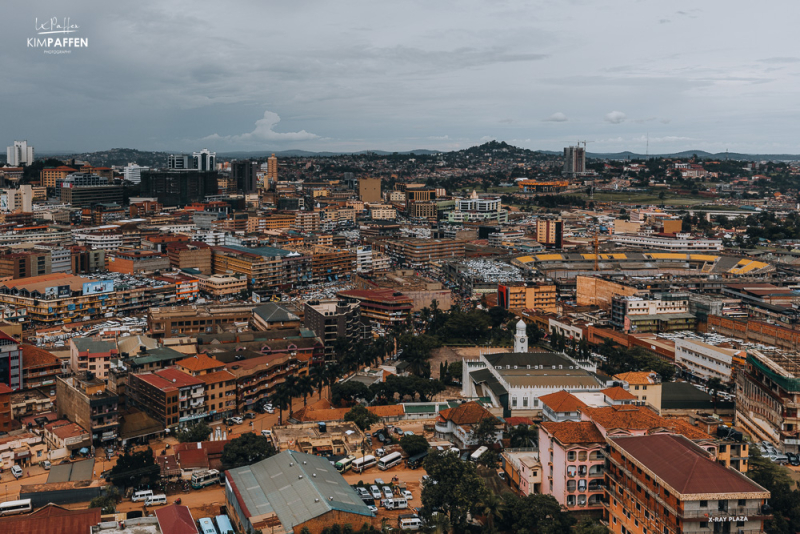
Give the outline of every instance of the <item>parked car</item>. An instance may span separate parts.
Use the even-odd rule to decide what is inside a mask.
[[[267,429],[261,431],[262,436],[269,438],[273,435],[272,434],[271,430]]]
[[[376,478],[374,481],[375,485],[382,486],[386,485],[382,478]]]
[[[786,453],[787,457],[790,464],[794,466],[800,466],[800,457],[798,454],[792,453]]]
[[[384,495],[386,499],[390,499],[394,496],[393,495],[392,489],[388,486],[383,486],[382,490]]]
[[[382,497],[382,495],[380,489],[375,485],[371,485],[369,489],[374,499],[380,501]]]
[[[229,424],[234,424],[239,425],[237,424],[241,424],[245,421],[240,417],[236,416],[228,418]]]
[[[256,415],[252,412],[248,412],[244,414],[244,418],[247,419],[255,419]]]
[[[402,429],[398,427],[394,427],[394,432],[399,435],[401,436],[403,435],[403,431]]]
[[[400,493],[401,496],[407,500],[412,500],[413,496],[413,494],[408,490],[401,490]]]
[[[47,460],[45,460],[42,462],[42,466],[45,470],[49,470],[51,467],[51,462]]]
[[[378,507],[373,504],[369,505],[367,505],[369,509],[373,514],[377,514],[378,512]]]
[[[385,456],[385,449],[381,448],[379,448],[375,450],[375,455],[380,458],[381,457]]]
[[[23,476],[23,471],[20,466],[15,464],[11,467],[11,471],[14,476],[18,479]]]

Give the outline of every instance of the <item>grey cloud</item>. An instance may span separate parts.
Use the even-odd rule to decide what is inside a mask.
[[[276,113],[269,111],[265,111],[263,117],[256,121],[254,129],[250,132],[239,135],[227,136],[221,136],[215,133],[199,139],[204,142],[213,141],[224,141],[232,143],[242,143],[249,144],[255,142],[284,141],[305,141],[319,138],[319,136],[305,131],[282,133],[273,131],[280,121],[280,117]]]
[[[566,115],[561,112],[557,112],[544,119],[541,120],[544,122],[566,122],[568,119]]]
[[[620,111],[612,111],[606,115],[604,120],[612,124],[619,124],[623,123],[626,119],[626,114]]]

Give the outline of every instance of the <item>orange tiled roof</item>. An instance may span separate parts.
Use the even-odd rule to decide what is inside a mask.
[[[485,408],[476,402],[472,401],[460,405],[456,407],[443,410],[439,412],[439,416],[446,420],[450,420],[457,425],[478,424],[483,418],[490,418],[495,419],[495,416]]]
[[[624,381],[630,384],[635,384],[639,385],[643,384],[647,385],[656,383],[650,375],[655,373],[653,370],[648,372],[630,372],[618,374],[613,377],[618,380]]]
[[[565,412],[575,412],[586,407],[587,405],[569,392],[563,390],[540,397],[540,401],[556,413]]]
[[[562,444],[564,445],[586,443],[605,443],[605,439],[594,423],[583,421],[580,422],[570,421],[564,422],[543,422],[540,426]]]
[[[225,364],[203,353],[177,361],[176,365],[183,367],[191,371],[198,371],[209,370],[224,367]]]
[[[647,407],[635,405],[622,405],[597,408],[587,408],[585,411],[593,422],[607,430],[618,429],[638,431],[650,431],[661,429],[681,434],[692,440],[712,438],[708,434],[680,419],[667,419],[655,413]]]
[[[231,381],[235,380],[235,376],[226,370],[218,371],[204,374],[197,377],[205,383],[208,384],[213,384],[226,381]]]
[[[621,387],[617,386],[602,390],[601,392],[608,397],[613,400],[635,400],[637,397],[628,391]]]

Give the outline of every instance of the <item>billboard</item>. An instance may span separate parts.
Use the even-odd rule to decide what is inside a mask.
[[[83,295],[89,295],[101,293],[106,293],[114,291],[114,284],[112,280],[101,280],[103,281],[89,282],[83,284]]]
[[[46,299],[55,298],[65,298],[71,296],[71,292],[69,284],[64,286],[54,286],[45,288],[44,292],[44,296]]]

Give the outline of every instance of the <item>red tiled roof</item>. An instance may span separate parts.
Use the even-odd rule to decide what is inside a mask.
[[[0,532],[7,532],[17,534],[70,534],[87,533],[91,531],[91,527],[100,523],[101,509],[97,508],[74,510],[69,510],[54,504],[49,504],[44,507],[28,515],[4,518],[0,518]]]
[[[540,397],[540,401],[556,413],[567,412],[575,412],[586,407],[587,405],[569,392],[563,390]]]
[[[439,416],[446,420],[452,421],[456,425],[478,424],[482,419],[487,418],[496,419],[494,415],[485,408],[476,402],[472,401],[460,405],[456,407],[443,410],[439,412]]]
[[[23,365],[23,369],[27,369],[35,367],[39,367],[56,365],[60,366],[60,359],[48,351],[32,345],[21,345],[20,347],[23,357],[22,361]]]
[[[534,424],[532,420],[528,418],[524,417],[506,417],[505,420],[507,427],[515,427],[521,425],[526,425],[530,426]]]
[[[10,394],[14,390],[5,384],[0,383],[0,395]]]
[[[659,429],[680,433],[691,439],[711,439],[708,434],[689,424],[684,425],[679,419],[665,419],[646,407],[635,405],[618,405],[599,408],[586,408],[584,411],[592,421],[607,431],[615,429],[638,431],[651,431]]]
[[[605,439],[594,423],[584,421],[580,422],[570,421],[564,422],[543,422],[540,426],[557,440],[564,445],[584,443],[605,443]]]
[[[179,463],[182,469],[197,468],[208,468],[208,457],[206,452],[203,448],[188,449],[181,451],[176,454]]]
[[[727,494],[762,493],[766,497],[770,496],[766,490],[735,470],[727,468],[717,463],[701,448],[682,436],[672,435],[654,435],[617,438],[611,441],[623,450],[626,456],[632,457],[682,495],[705,494]]]
[[[155,512],[162,534],[198,534],[194,520],[188,507],[186,506],[173,504],[168,506],[156,509]]]
[[[621,387],[617,386],[602,390],[601,392],[608,397],[613,400],[634,400],[638,398],[628,391]]]
[[[235,376],[227,370],[218,371],[204,374],[197,377],[206,384],[213,384],[226,381],[230,381],[235,380]]]

